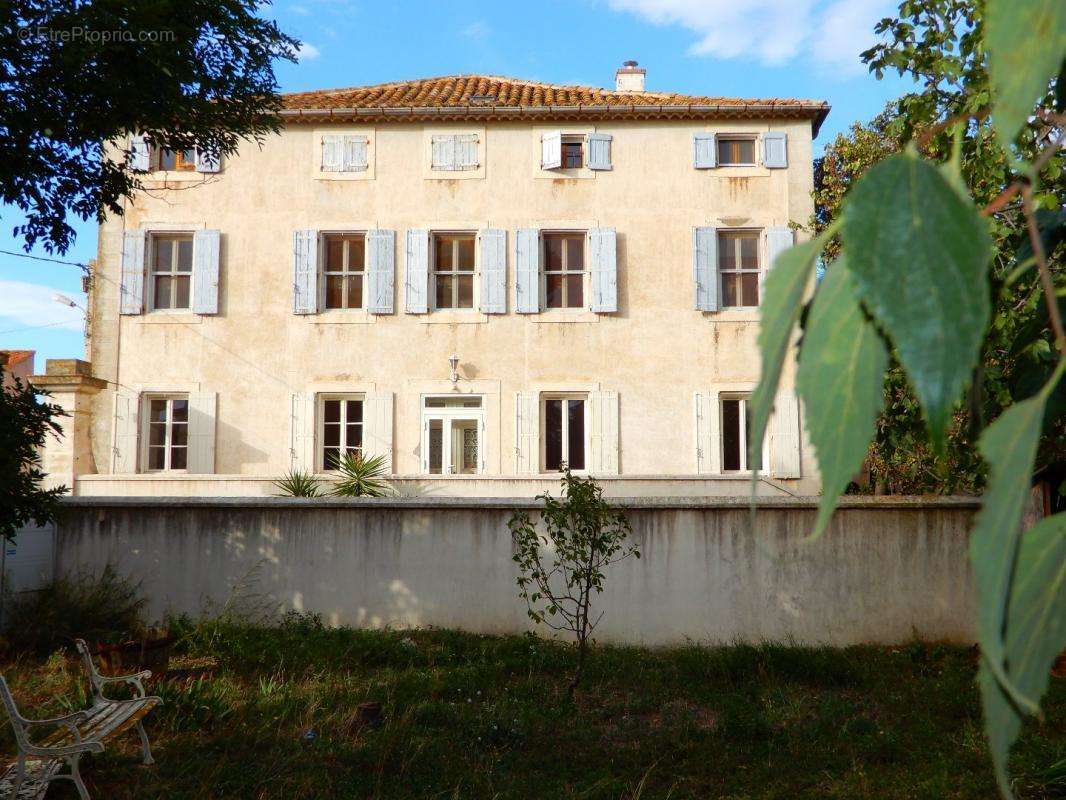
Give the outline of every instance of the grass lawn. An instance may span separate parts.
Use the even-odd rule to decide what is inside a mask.
[[[324,629],[310,618],[290,618],[279,628],[211,625],[190,630],[180,649],[188,656],[214,656],[219,662],[213,676],[151,682],[166,704],[146,721],[158,764],[148,769],[137,764],[136,734],[82,764],[94,800],[219,798],[735,798],[993,798],[994,783],[982,736],[972,651],[920,643],[893,648],[803,649],[778,646],[674,649],[598,648],[591,659],[585,685],[572,705],[566,698],[566,673],[573,659],[569,648],[530,638],[478,636],[447,631],[382,632]],[[1029,725],[1011,760],[1020,797],[1066,797],[1066,775],[1048,769],[1066,756],[1066,679],[1055,679],[1045,705],[1048,713],[1043,726]],[[77,664],[58,654],[45,660],[22,656],[1,665],[24,709],[39,717],[80,705],[86,695]],[[354,710],[369,700],[383,704],[383,721],[377,725],[361,723]],[[67,786],[57,785],[48,798],[76,796]],[[14,752],[9,730],[5,729],[3,753]]]

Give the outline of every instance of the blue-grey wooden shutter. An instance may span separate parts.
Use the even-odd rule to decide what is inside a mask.
[[[148,143],[143,135],[133,135],[130,139],[129,148],[130,152],[129,159],[129,166],[131,170],[136,171],[146,172],[150,170],[150,152]]]
[[[294,230],[293,251],[293,268],[294,304],[293,309],[295,314],[315,314],[318,310],[318,230]]]
[[[381,455],[385,461],[384,467],[387,472],[393,473],[393,456],[394,400],[392,392],[367,392],[364,397],[364,424],[363,455],[367,458]]]
[[[350,172],[365,171],[368,165],[367,148],[368,138],[364,135],[344,135],[343,140],[343,171]]]
[[[697,169],[710,169],[717,167],[716,158],[716,135],[713,133],[696,133],[693,138],[694,156],[694,167]]]
[[[617,312],[617,261],[616,232],[614,228],[599,228],[590,230],[588,234],[592,290],[591,311],[601,313]]]
[[[612,136],[608,134],[596,133],[590,133],[587,138],[588,150],[588,156],[587,165],[590,170],[612,170],[611,153]]]
[[[452,171],[457,168],[456,159],[456,137],[452,135],[434,135],[431,139],[431,169]]]
[[[538,392],[517,392],[515,396],[515,472],[520,475],[529,474],[536,474],[540,472],[539,425],[540,405]]]
[[[516,231],[515,248],[515,280],[516,284],[515,309],[516,313],[536,313],[540,310],[539,305],[540,238],[538,229],[520,229]]]
[[[541,167],[545,170],[560,168],[562,163],[561,151],[562,135],[559,131],[542,134],[542,160]]]
[[[137,315],[142,313],[144,300],[144,262],[146,246],[146,233],[143,229],[125,230],[123,242],[120,291],[120,313],[124,315]]]
[[[324,134],[321,138],[321,156],[320,169],[324,172],[334,172],[343,170],[344,149],[343,136],[332,134]]]
[[[479,166],[478,159],[478,134],[462,134],[454,137],[455,141],[455,169],[462,170],[474,170]]]
[[[429,231],[413,229],[406,232],[405,265],[405,309],[408,314],[425,314],[428,309],[429,249]]]
[[[503,314],[507,311],[506,288],[506,231],[499,229],[485,229],[480,232],[480,274],[481,288],[480,311],[487,314]]]
[[[121,387],[116,387],[114,398],[114,413],[113,417],[111,474],[131,474],[137,472],[137,458],[139,447],[139,414],[140,398],[138,394],[130,392]]]
[[[196,393],[188,395],[188,429],[187,473],[196,474],[210,474],[215,472],[215,457],[216,447],[215,442],[217,403],[217,393]]]
[[[213,154],[202,151],[197,147],[195,154],[195,168],[197,172],[206,173],[216,173],[220,171],[220,158],[219,154]]]
[[[368,281],[369,293],[367,309],[370,313],[381,314],[393,314],[394,302],[395,260],[395,232],[391,230],[375,229],[367,232],[366,236],[367,244]]]
[[[783,479],[795,479],[801,477],[801,440],[800,411],[798,399],[795,393],[785,391],[776,396],[771,422],[771,476]]]
[[[787,168],[787,134],[783,132],[770,131],[763,134],[763,158],[764,166],[768,168]]]
[[[193,245],[193,311],[198,314],[212,315],[218,312],[220,231],[215,229],[202,229],[194,232]]]
[[[315,444],[316,421],[315,417],[316,405],[316,397],[314,393],[295,393],[291,395],[290,440],[291,469],[308,472],[317,472]]]
[[[717,263],[717,233],[714,227],[698,227],[694,229],[693,248],[693,269],[696,295],[695,306],[697,310],[714,312],[719,310]]]
[[[588,394],[590,430],[589,443],[589,452],[587,462],[588,472],[594,474],[619,474],[619,401],[617,391],[593,391]]]

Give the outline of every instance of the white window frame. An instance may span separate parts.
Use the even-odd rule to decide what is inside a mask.
[[[588,230],[573,229],[565,230],[550,229],[540,231],[539,241],[538,245],[540,249],[539,258],[540,267],[539,284],[541,311],[552,313],[573,313],[590,309],[591,273],[588,263],[589,255]],[[583,236],[582,302],[580,306],[563,306],[555,308],[548,306],[548,275],[573,275],[577,272],[565,270],[557,271],[548,269],[548,238],[555,235],[570,236]],[[565,246],[563,252],[564,266],[567,259]],[[564,298],[566,293],[564,280]]]
[[[714,143],[715,149],[715,158],[716,166],[721,168],[742,167],[754,167],[758,166],[758,136],[753,133],[722,133],[717,135]],[[723,163],[720,157],[720,143],[727,141],[737,141],[739,140],[752,142],[752,161],[748,162],[735,162]]]
[[[751,399],[751,392],[732,391],[723,391],[718,394],[716,401],[716,411],[718,418],[719,441],[717,443],[720,471],[723,475],[742,475],[751,473],[748,463],[747,428],[748,406]],[[724,405],[725,401],[739,401],[740,450],[739,457],[740,468],[736,470],[726,470],[725,465],[725,450]]]
[[[367,280],[368,264],[367,230],[329,230],[320,232],[318,245],[319,299],[318,308],[323,311],[343,313],[353,312],[366,314],[368,284]],[[346,236],[350,237],[359,236],[363,238],[363,263],[361,273],[362,286],[361,291],[362,305],[358,307],[327,308],[326,304],[327,290],[327,276],[332,275],[352,275],[350,268],[348,272],[328,271],[328,251],[327,238],[331,236]],[[345,254],[348,248],[347,242],[345,246]]]
[[[485,407],[487,398],[481,394],[426,394],[420,396],[421,422],[421,470],[424,475],[435,477],[447,477],[459,474],[451,472],[451,428],[453,422],[472,419],[477,422],[478,450],[478,459],[474,474],[481,474],[485,472],[486,456],[485,452],[486,440]],[[430,423],[436,420],[442,421],[441,473],[430,473]],[[427,401],[437,399],[454,399],[458,397],[480,400],[480,407],[427,407]]]
[[[429,294],[427,306],[431,312],[454,313],[475,313],[479,312],[480,272],[480,259],[479,232],[474,230],[430,230],[429,235],[429,278],[427,290]],[[471,237],[473,242],[474,260],[472,272],[459,271],[455,268],[458,245],[453,241],[453,266],[451,271],[445,274],[455,277],[470,275],[472,282],[472,291],[471,306],[467,308],[437,306],[437,279],[436,256],[439,237]],[[453,287],[453,300],[458,298],[458,282]]]
[[[315,458],[316,472],[335,472],[335,469],[327,469],[324,456],[325,442],[325,417],[324,410],[326,401],[341,401],[341,419],[340,423],[341,436],[339,448],[343,453],[355,450],[361,453],[365,450],[366,436],[366,414],[365,393],[337,393],[317,393],[315,405]],[[347,425],[347,408],[346,401],[360,401],[363,405],[362,438],[362,444],[357,448],[349,448],[346,443]]]
[[[195,282],[194,275],[196,262],[195,243],[195,235],[193,231],[183,230],[160,230],[148,232],[146,244],[146,262],[145,273],[149,284],[147,292],[148,303],[147,308],[149,312],[170,313],[192,313],[195,306]],[[189,282],[189,303],[187,307],[156,308],[156,275],[175,277],[187,277]],[[171,270],[160,273],[155,272],[155,243],[161,239],[168,239],[174,242],[178,240],[188,240],[190,244],[191,259],[190,270],[186,272],[179,272],[174,269],[177,255],[177,248],[172,246]]]
[[[558,401],[579,400],[583,401],[584,431],[583,443],[584,453],[584,467],[580,469],[570,469],[573,474],[582,475],[587,474],[591,447],[591,412],[588,392],[541,392],[539,403],[539,438],[539,470],[541,474],[560,474],[555,470],[548,470],[546,463],[546,442],[547,438],[546,407],[548,401]],[[562,417],[561,446],[563,463],[569,464],[569,415],[564,413]]]
[[[765,229],[748,227],[746,228],[720,228],[715,231],[715,237],[716,241],[714,270],[721,310],[748,311],[761,308],[763,301],[764,288],[762,284],[761,276],[765,267],[765,256],[764,249]],[[726,272],[721,269],[721,261],[723,236],[727,234],[751,234],[755,236],[758,264],[757,268],[736,269]],[[725,296],[722,277],[726,275],[754,274],[757,276],[758,288],[758,302],[755,306],[739,305],[726,305]],[[739,265],[739,244],[737,244],[736,259]]]
[[[191,444],[188,433],[189,429],[189,394],[181,392],[152,392],[143,394],[139,405],[140,421],[139,428],[141,445],[139,455],[143,473],[159,474],[163,473],[184,474],[188,472],[187,468]],[[150,409],[152,400],[163,400],[167,402],[165,443],[164,444],[164,467],[160,469],[149,468],[150,432],[151,427]],[[187,405],[186,434],[186,468],[175,468],[170,467],[172,455],[173,400],[185,400]]]

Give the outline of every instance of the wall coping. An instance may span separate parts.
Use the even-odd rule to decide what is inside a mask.
[[[237,508],[406,509],[520,509],[540,507],[541,503],[532,498],[452,497],[326,498],[168,496],[164,497],[107,496],[76,496],[60,498],[61,506],[67,508]],[[847,496],[840,499],[838,509],[954,509],[977,510],[981,504],[980,498],[963,496]],[[629,509],[743,509],[751,506],[749,497],[679,497],[628,497],[607,498],[611,504]],[[821,499],[817,496],[802,497],[757,497],[755,503],[756,509],[816,509]]]

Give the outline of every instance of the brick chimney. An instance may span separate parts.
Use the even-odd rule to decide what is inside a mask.
[[[616,91],[623,92],[641,92],[645,91],[645,82],[646,70],[638,66],[638,62],[634,60],[628,60],[623,63],[623,66],[616,71]]]

